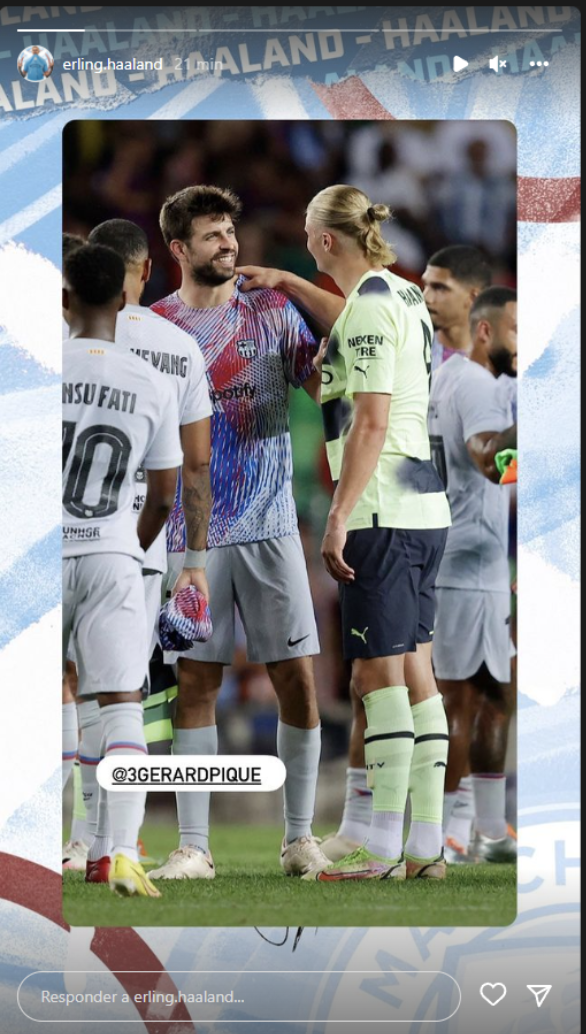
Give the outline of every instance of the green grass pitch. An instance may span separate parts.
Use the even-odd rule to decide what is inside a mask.
[[[218,826],[214,829],[211,844],[216,866],[216,880],[158,882],[163,898],[119,898],[107,886],[85,884],[83,873],[64,873],[63,914],[70,925],[89,926],[269,927],[274,926],[340,927],[399,926],[451,927],[458,926],[505,926],[512,922],[516,914],[516,869],[514,865],[474,865],[449,867],[446,881],[367,882],[325,885],[283,876],[278,863],[281,831],[275,827]],[[155,859],[165,859],[176,843],[172,828],[146,823],[142,833],[148,851]]]

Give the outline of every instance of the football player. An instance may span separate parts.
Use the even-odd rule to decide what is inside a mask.
[[[312,363],[317,349],[309,330],[290,302],[275,290],[245,294],[235,270],[238,248],[235,226],[242,203],[231,191],[207,185],[184,189],[166,200],[159,217],[164,238],[181,271],[181,288],[153,306],[155,311],[195,337],[204,357],[213,405],[211,478],[213,503],[209,529],[207,570],[213,604],[214,632],[212,639],[181,656],[178,663],[178,695],[173,750],[178,754],[205,755],[217,753],[216,700],[222,683],[223,667],[231,663],[234,651],[234,614],[237,606],[246,633],[248,660],[265,664],[278,700],[277,751],[288,772],[284,789],[285,832],[279,862],[287,875],[300,875],[323,864],[324,857],[311,831],[320,751],[320,730],[312,663],[319,644],[292,489],[292,459],[288,420],[288,387],[302,387],[314,397],[319,389],[319,377]],[[213,878],[215,871],[209,847],[209,794],[177,794],[180,844],[163,867],[151,873],[153,879]],[[176,555],[185,547],[181,509],[174,508],[170,546]]]
[[[105,755],[133,755],[138,759],[146,753],[141,701],[148,667],[148,635],[141,567],[145,552],[159,534],[173,502],[178,465],[182,462],[176,396],[170,385],[137,356],[125,354],[114,345],[116,316],[124,306],[125,263],[112,250],[99,245],[85,245],[72,251],[64,263],[63,307],[67,312],[71,337],[63,345],[63,635],[64,657],[72,636],[78,667],[80,697],[94,696],[99,704]],[[93,838],[87,859],[99,869],[107,869],[110,886],[121,894],[160,897],[137,860],[137,842],[145,805],[145,793],[123,792],[106,793],[113,856],[108,855],[107,835]],[[147,472],[147,494],[137,525],[132,513],[136,472],[142,463]]]
[[[434,459],[446,483],[453,521],[438,577],[434,664],[439,687],[444,698],[450,726],[450,751],[446,781],[444,825],[449,832],[450,812],[457,800],[460,778],[470,762],[475,814],[471,861],[515,861],[517,845],[505,819],[505,757],[513,700],[511,681],[511,601],[508,544],[510,487],[498,484],[501,476],[493,458],[501,449],[516,448],[516,429],[508,395],[501,389],[498,379],[503,374],[514,380],[517,372],[517,293],[506,287],[489,287],[477,296],[470,311],[472,347],[469,357],[454,354],[434,375],[430,402],[429,427]],[[469,844],[465,838],[461,846],[465,855]]]

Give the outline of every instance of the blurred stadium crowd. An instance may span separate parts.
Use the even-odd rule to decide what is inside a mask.
[[[134,221],[146,231],[151,247],[153,274],[142,301],[149,306],[179,285],[179,270],[170,257],[157,222],[163,200],[185,186],[205,183],[232,188],[243,201],[243,215],[238,225],[239,263],[281,267],[335,290],[333,283],[315,272],[315,263],[305,248],[304,215],[307,202],[326,185],[349,182],[365,191],[375,203],[388,203],[394,214],[385,231],[399,258],[394,270],[419,284],[429,256],[448,244],[469,244],[482,249],[493,269],[493,283],[516,287],[516,139],[514,127],[506,122],[361,122],[266,122],[258,121],[140,122],[79,120],[65,127],[63,167],[64,231],[85,236],[103,220],[120,217]],[[322,761],[346,757],[349,727],[348,671],[342,658],[336,585],[323,569],[319,549],[331,492],[320,413],[304,392],[291,392],[291,427],[295,467],[294,490],[322,649],[315,661],[316,683],[322,719]],[[242,629],[239,658],[224,680],[218,715],[219,752],[273,753],[277,717],[275,697],[264,667],[247,663]]]

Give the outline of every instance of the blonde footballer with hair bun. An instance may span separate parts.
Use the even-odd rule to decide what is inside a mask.
[[[365,193],[351,185],[339,184],[324,189],[315,196],[307,207],[307,216],[314,225],[329,229],[354,241],[372,265],[389,266],[396,262],[396,255],[383,237],[381,231],[381,224],[391,218],[391,209],[385,204],[373,204]]]
[[[443,484],[432,462],[427,422],[433,328],[420,288],[387,268],[396,258],[381,234],[381,225],[390,215],[387,205],[374,205],[359,188],[337,184],[321,191],[309,203],[306,214],[307,247],[320,271],[332,277],[346,300],[320,350],[323,360],[320,397],[330,472],[335,489],[320,551],[327,571],[338,582],[344,659],[352,664],[351,691],[362,704],[364,719],[365,794],[372,790],[372,815],[359,843],[346,834],[337,838],[336,860],[323,869],[302,875],[304,880],[331,881],[375,879],[444,879],[447,870],[442,851],[442,807],[448,743],[447,720],[431,664],[436,575],[445,547],[450,514]],[[407,841],[403,841],[407,801],[412,805]]]
[[[358,792],[372,803],[369,822],[348,813],[340,832],[319,848],[333,863],[301,875],[305,881],[445,879],[442,816],[449,729],[431,663],[435,605],[435,583],[451,520],[444,486],[432,462],[427,424],[433,326],[420,288],[387,268],[396,258],[381,234],[381,225],[391,215],[388,206],[375,204],[357,187],[341,184],[321,190],[306,206],[307,248],[320,272],[330,275],[344,296],[344,300],[291,273],[252,266],[239,268],[247,279],[245,290],[278,286],[330,331],[322,341],[316,365],[322,368],[320,398],[330,473],[336,486],[320,551],[327,571],[338,582],[344,659],[352,664],[351,689],[357,714],[365,723],[364,766],[348,768],[347,800]],[[407,840],[404,836],[407,800],[411,809]]]

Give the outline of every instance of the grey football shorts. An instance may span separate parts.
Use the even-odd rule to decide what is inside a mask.
[[[138,691],[144,688],[148,666],[148,638],[144,588],[140,562],[129,555],[98,553],[63,560],[63,649],[65,658],[71,637],[75,651],[79,683],[79,695]]]
[[[484,663],[495,681],[507,684],[511,678],[511,657],[515,655],[510,632],[511,598],[509,591],[497,592],[437,587],[436,592],[437,605],[432,657],[436,677],[445,680],[462,681],[472,677]]]
[[[235,645],[235,607],[239,613],[246,636],[248,661],[255,663],[271,663],[294,658],[318,654],[320,649],[303,548],[298,534],[258,542],[223,546],[208,550],[206,572],[210,593],[209,601],[214,633],[207,643],[198,644],[179,656],[194,660],[213,662],[229,665],[233,661]],[[183,554],[168,554],[167,588],[169,593],[183,564]]]

